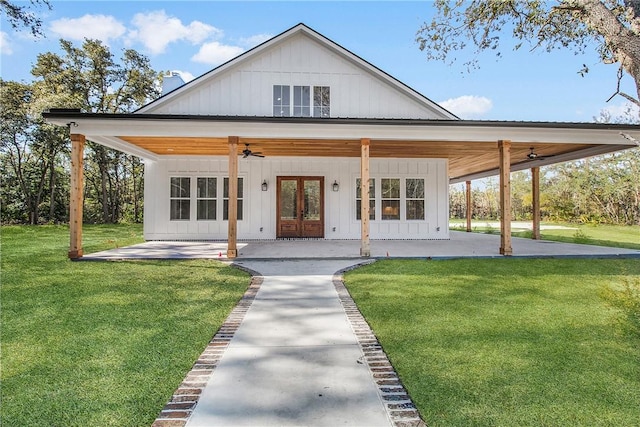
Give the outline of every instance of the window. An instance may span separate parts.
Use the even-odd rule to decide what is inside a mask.
[[[383,178],[381,181],[381,198],[382,220],[400,220],[400,179],[395,179]]]
[[[283,85],[273,85],[273,116],[277,117],[281,117],[290,116],[290,87]]]
[[[311,114],[310,109],[310,86],[294,86],[293,107],[293,116],[298,117],[310,117]]]
[[[171,177],[170,182],[170,220],[190,220],[190,177]]]
[[[293,92],[290,86],[284,85],[273,85],[273,117],[287,117],[291,116],[298,117],[311,117],[326,118],[330,117],[330,86],[293,86]],[[311,94],[313,94],[313,110],[311,107]]]
[[[217,202],[217,178],[197,178],[197,220],[216,220]]]
[[[326,118],[330,117],[330,87],[326,86],[314,86],[314,91],[313,116],[316,117]]]
[[[375,220],[375,179],[369,179],[369,220]],[[361,219],[361,179],[357,177],[356,182],[356,219],[359,220]]]
[[[425,220],[425,204],[424,179],[412,179],[406,178],[406,220]]]
[[[229,218],[228,212],[229,192],[229,178],[225,177],[223,181],[223,220],[228,220]],[[243,217],[243,178],[238,178],[238,186],[237,215],[237,219],[242,221]]]

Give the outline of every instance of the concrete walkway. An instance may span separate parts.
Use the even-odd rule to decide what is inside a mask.
[[[346,291],[334,282],[334,273],[359,263],[360,259],[345,260],[317,260],[312,263],[300,260],[238,262],[240,266],[259,272],[264,278],[253,302],[217,361],[190,414],[171,410],[171,402],[154,425],[160,427],[179,417],[185,417],[187,426],[395,426],[394,418],[401,419],[404,425],[418,426],[423,424],[386,357]],[[177,397],[185,395],[178,390]]]

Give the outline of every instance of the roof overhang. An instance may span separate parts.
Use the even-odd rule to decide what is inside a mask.
[[[88,140],[146,159],[157,160],[165,156],[188,155],[228,155],[227,136],[239,136],[241,143],[250,143],[252,150],[261,152],[267,156],[360,157],[360,138],[371,139],[370,157],[375,158],[445,158],[449,160],[449,175],[451,183],[491,176],[498,173],[498,140],[511,140],[511,168],[515,171],[603,154],[638,146],[640,139],[640,126],[617,124],[441,120],[370,119],[334,118],[326,119],[269,117],[195,116],[144,114],[103,114],[66,111],[52,111],[43,114],[47,121],[54,124],[71,126],[71,132],[85,135]],[[527,157],[532,147],[539,157],[531,161]]]

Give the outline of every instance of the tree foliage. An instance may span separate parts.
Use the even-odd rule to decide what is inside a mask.
[[[640,225],[640,147],[627,150],[576,161],[562,163],[541,168],[540,177],[540,199],[541,215],[544,220],[551,221],[589,223],[605,223],[623,225]],[[483,220],[498,220],[499,189],[495,179],[488,179],[483,186],[472,186],[472,218]],[[519,171],[511,174],[512,206],[512,217],[516,220],[531,220],[533,215],[532,207],[531,176],[528,171]],[[466,218],[465,187],[453,185],[450,189],[450,213],[453,218]]]
[[[416,38],[420,49],[427,53],[427,58],[451,63],[455,61],[457,50],[474,49],[475,56],[464,64],[469,68],[478,67],[478,55],[484,51],[493,51],[500,57],[504,41],[503,35],[509,31],[516,43],[511,47],[518,51],[525,43],[532,49],[542,49],[549,51],[556,49],[566,49],[579,54],[594,47],[602,63],[618,65],[618,79],[615,93],[640,106],[640,3],[636,0],[562,0],[553,2],[538,0],[435,0],[437,13],[431,22],[424,23],[417,33]],[[635,81],[636,94],[628,94],[620,91],[620,82],[625,73]],[[584,64],[581,73],[588,72],[588,67]]]
[[[15,29],[22,27],[27,27],[34,36],[38,36],[42,35],[41,27],[43,23],[31,9],[33,7],[46,6],[50,11],[51,7],[49,0],[30,0],[29,4],[18,5],[18,2],[13,2],[6,0],[0,0],[0,10],[4,16],[5,15],[11,26]]]
[[[132,50],[125,50],[120,60],[116,60],[108,48],[99,41],[86,39],[80,48],[67,41],[61,40],[62,55],[50,52],[39,55],[31,71],[35,79],[31,84],[11,82],[1,82],[2,145],[0,149],[0,166],[3,175],[2,198],[2,217],[4,222],[32,223],[65,221],[68,214],[69,129],[46,124],[41,117],[41,112],[51,108],[78,108],[85,112],[114,113],[129,112],[158,96],[158,75],[152,70],[148,58]],[[88,142],[85,154],[85,219],[92,222],[142,221],[143,166],[139,158]]]

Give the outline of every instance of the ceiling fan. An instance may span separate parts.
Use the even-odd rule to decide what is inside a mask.
[[[258,152],[252,152],[252,150],[250,148],[250,144],[246,143],[245,144],[245,148],[242,152],[243,156],[243,158],[248,158],[246,157],[252,156],[257,157],[264,158],[265,156]]]
[[[527,158],[530,160],[541,160],[551,156],[541,156],[537,153],[535,152],[534,147],[530,147],[530,153],[527,154]]]

